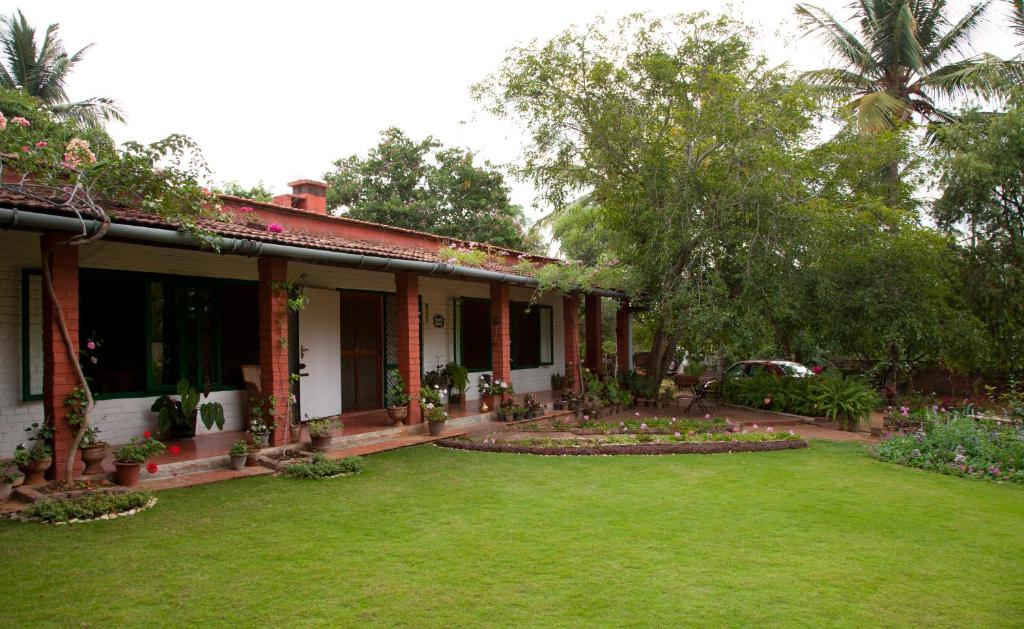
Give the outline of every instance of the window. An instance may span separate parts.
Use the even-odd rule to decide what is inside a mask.
[[[552,310],[551,306],[533,305],[523,302],[510,302],[511,365],[513,369],[533,368],[544,365],[551,365],[553,361],[552,348],[553,344],[552,333]]]
[[[130,397],[173,391],[178,380],[185,377],[197,388],[224,389],[242,387],[240,365],[259,362],[257,283],[84,269],[80,272],[79,337],[83,359],[83,369],[98,397]],[[24,399],[38,399],[42,392],[41,284],[38,272],[26,271],[23,282],[23,321]]]
[[[490,371],[491,367],[491,307],[489,299],[469,298],[456,299],[454,328],[455,332],[455,351],[456,361],[472,372]]]

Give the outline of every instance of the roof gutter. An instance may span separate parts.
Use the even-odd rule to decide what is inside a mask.
[[[317,263],[382,271],[410,271],[433,276],[446,276],[535,287],[539,284],[535,278],[444,263],[408,260],[300,247],[227,237],[220,237],[219,247],[222,254],[249,256],[274,256]],[[159,228],[111,223],[107,235],[113,238],[210,251],[210,244],[186,232]],[[77,218],[51,215],[12,208],[0,207],[0,229],[31,229],[81,232],[84,223]],[[592,289],[590,293],[606,297],[623,298],[624,293],[603,289]],[[87,233],[93,233],[99,228],[100,222],[87,218],[84,222]]]

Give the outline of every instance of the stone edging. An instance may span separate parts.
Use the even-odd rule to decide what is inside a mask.
[[[788,440],[745,442],[693,442],[673,444],[645,444],[572,447],[562,446],[547,447],[515,445],[511,443],[489,444],[453,439],[441,439],[434,445],[459,450],[553,456],[633,455],[700,454],[710,454],[740,452],[759,452],[806,448],[809,444],[804,440]]]
[[[125,511],[109,514],[105,514],[95,518],[81,520],[79,519],[73,519],[66,521],[52,522],[22,515],[18,512],[12,513],[10,519],[26,523],[34,523],[54,525],[80,524],[105,520],[109,520],[133,515],[151,508],[157,503],[157,499],[154,495],[144,506]]]

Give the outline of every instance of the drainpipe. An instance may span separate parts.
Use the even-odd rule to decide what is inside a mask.
[[[220,253],[227,255],[240,255],[249,257],[274,256],[309,262],[384,271],[397,271],[404,270],[432,276],[446,276],[535,287],[539,284],[535,278],[444,263],[387,258],[378,256],[306,248],[237,238],[220,237]],[[168,229],[111,223],[108,232],[109,238],[160,244],[175,247],[211,250],[209,244],[189,233]],[[0,207],[0,229],[30,229],[81,232],[83,222],[74,217],[50,215],[17,209]],[[618,291],[595,289],[589,293],[606,297],[621,298],[626,295]],[[94,233],[101,223],[87,218],[84,222],[87,233]]]

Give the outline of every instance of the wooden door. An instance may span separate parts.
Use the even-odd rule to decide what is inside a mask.
[[[341,373],[342,407],[345,412],[382,408],[382,365],[383,343],[382,324],[383,302],[380,294],[342,292],[340,296],[341,356]]]

